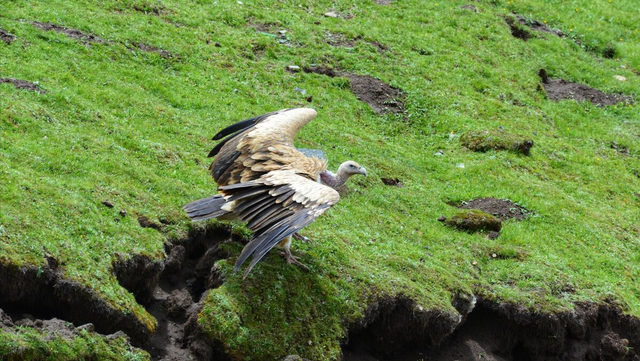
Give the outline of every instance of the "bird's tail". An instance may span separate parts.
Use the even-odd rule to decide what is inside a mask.
[[[220,217],[229,213],[227,210],[221,208],[228,202],[221,194],[216,194],[216,195],[194,201],[184,206],[183,208],[187,214],[192,220],[197,221]]]

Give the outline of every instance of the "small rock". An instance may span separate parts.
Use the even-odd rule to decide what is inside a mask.
[[[214,46],[217,47],[222,47],[222,46],[219,42],[215,42]]]
[[[121,217],[125,217],[127,215],[127,211],[125,210],[120,210],[119,214],[120,214]]]
[[[107,340],[114,340],[118,338],[125,338],[129,343],[129,338],[127,334],[120,330],[112,334],[110,334],[106,336]]]
[[[463,163],[459,163],[455,165],[457,166],[455,167],[463,169],[465,168],[465,164]]]
[[[438,217],[437,221],[442,222],[446,221],[447,218],[443,215],[439,217]]]
[[[334,18],[338,18],[340,16],[337,13],[333,11],[328,11],[330,12],[327,12],[323,15],[326,17]]]
[[[310,103],[313,101],[313,96],[310,96],[306,98],[306,101]]]
[[[627,80],[626,77],[618,75],[614,75],[614,78],[620,81],[625,81]]]
[[[109,208],[113,208],[114,206],[112,202],[108,200],[104,200],[103,199],[102,204],[108,207]]]
[[[300,72],[301,68],[299,66],[295,65],[288,65],[286,68],[287,71],[294,73]]]
[[[298,87],[295,87],[294,90],[296,92],[298,92],[302,94],[303,95],[307,94],[306,93],[306,90]]]

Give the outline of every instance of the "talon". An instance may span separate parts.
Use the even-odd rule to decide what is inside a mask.
[[[290,264],[294,264],[303,268],[308,271],[310,270],[310,268],[304,264],[297,260],[297,258],[293,256],[290,252],[280,252],[283,256],[289,265]]]

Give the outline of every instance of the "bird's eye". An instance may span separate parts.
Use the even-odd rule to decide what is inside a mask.
[[[351,163],[350,168],[354,168],[356,167],[352,164]]]

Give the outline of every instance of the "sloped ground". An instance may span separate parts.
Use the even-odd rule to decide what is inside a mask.
[[[479,3],[400,3],[396,2],[288,4],[236,2],[194,3],[127,0],[91,4],[14,2],[0,16],[0,135],[0,321],[0,356],[12,359],[260,359],[296,359],[395,360],[443,359],[548,360],[636,359],[640,341],[638,333],[640,259],[637,209],[640,201],[639,123],[637,108],[639,54],[634,2],[550,6],[534,1]],[[192,225],[181,212],[182,204],[214,192],[207,171],[211,135],[230,123],[265,112],[310,103],[320,114],[298,137],[299,146],[325,149],[333,166],[350,157],[366,166],[372,176],[349,185],[338,205],[304,232],[313,242],[293,246],[310,272],[286,265],[276,253],[265,258],[245,281],[230,269],[248,234],[240,225]],[[480,209],[502,220],[499,238],[442,227],[436,217],[458,211],[456,207]],[[488,130],[492,134],[519,134],[536,145],[524,154],[489,147],[480,154],[461,146],[459,134]]]

